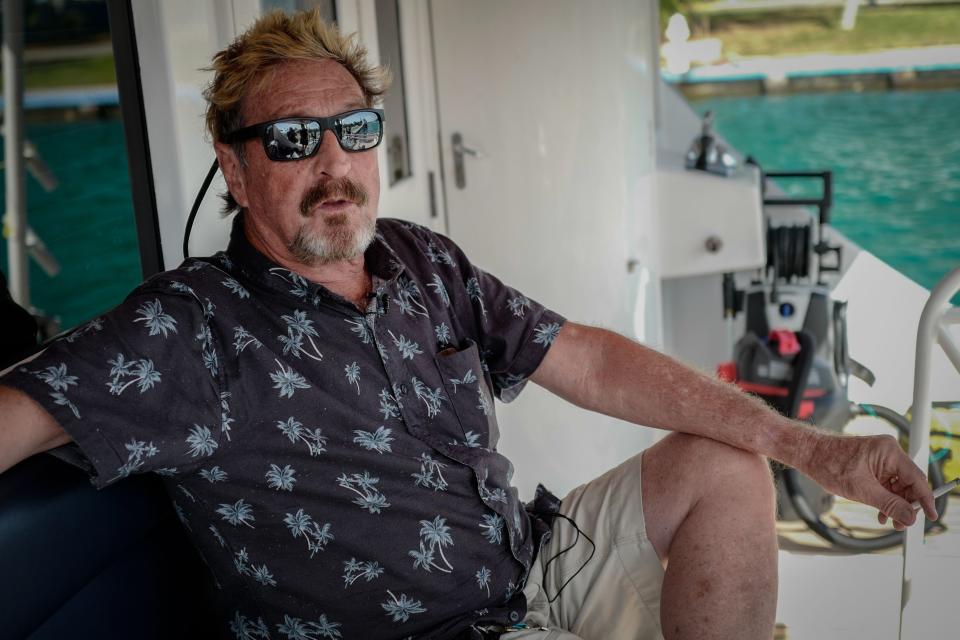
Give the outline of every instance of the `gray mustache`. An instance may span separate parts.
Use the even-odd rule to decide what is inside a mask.
[[[346,200],[351,201],[362,207],[367,204],[368,196],[366,189],[362,186],[349,178],[341,178],[316,184],[304,195],[300,205],[301,216],[307,217],[315,205],[326,200]]]

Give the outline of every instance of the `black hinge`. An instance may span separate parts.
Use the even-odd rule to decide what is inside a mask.
[[[430,218],[434,219],[438,217],[435,189],[435,173],[432,171],[428,171],[428,186],[430,209]]]

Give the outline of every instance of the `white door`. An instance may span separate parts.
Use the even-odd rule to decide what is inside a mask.
[[[391,69],[393,82],[383,105],[386,112],[385,139],[378,150],[381,182],[379,216],[406,219],[439,231],[445,230],[437,139],[437,125],[429,18],[427,0],[340,0],[337,4],[337,21],[342,31],[358,33],[372,60],[387,64]]]
[[[431,2],[448,232],[475,263],[572,320],[606,327],[656,345],[659,341],[659,307],[652,205],[653,140],[656,16],[652,3],[634,1],[591,3],[574,0],[439,0]],[[539,480],[561,493],[642,449],[652,441],[651,432],[578,410],[531,385],[516,403],[500,407],[502,448],[518,467],[515,483],[526,496]],[[457,155],[455,134],[467,150]]]

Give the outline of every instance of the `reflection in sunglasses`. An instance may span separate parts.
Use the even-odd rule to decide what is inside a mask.
[[[328,129],[334,133],[342,149],[353,152],[365,151],[375,147],[383,140],[382,111],[377,109],[362,109],[326,118],[288,118],[248,126],[228,134],[225,139],[233,142],[259,135],[262,139],[267,156],[273,160],[292,160],[311,156],[316,152],[322,141],[324,131]]]

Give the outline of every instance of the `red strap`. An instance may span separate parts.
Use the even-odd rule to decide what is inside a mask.
[[[717,375],[720,380],[733,383],[737,382],[737,368],[736,363],[732,361],[728,361],[719,364],[717,368]]]
[[[739,387],[747,392],[762,396],[767,396],[786,397],[789,392],[787,386],[776,386],[766,385],[744,381],[735,381]],[[820,398],[827,395],[827,390],[820,388],[807,388],[804,393],[803,398]]]
[[[778,345],[778,351],[781,356],[790,356],[799,353],[800,349],[800,345],[794,332],[788,330],[776,329],[770,332],[769,340]]]

